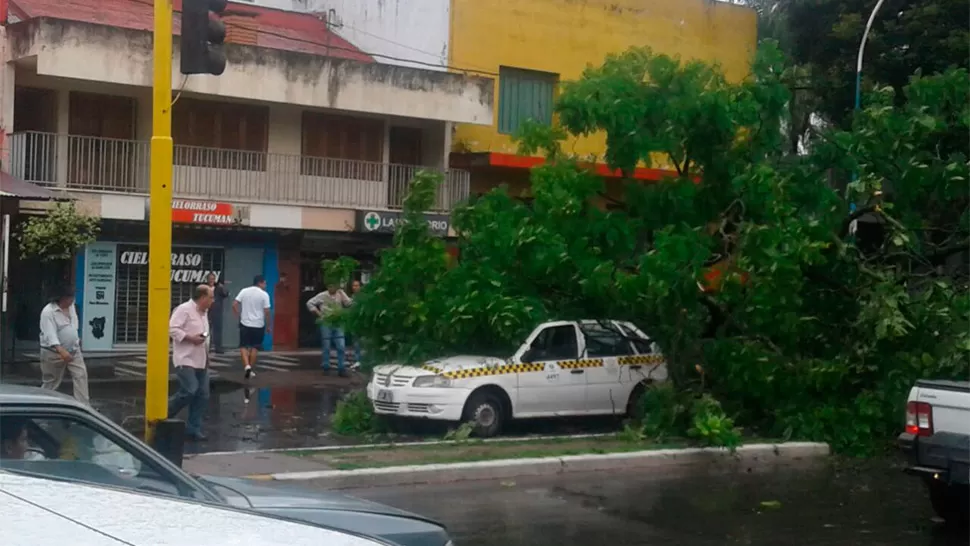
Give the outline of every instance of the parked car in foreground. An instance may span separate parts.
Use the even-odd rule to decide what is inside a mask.
[[[906,429],[898,438],[897,443],[908,459],[907,472],[922,478],[928,490],[931,503],[936,513],[949,524],[966,526],[970,520],[970,381],[919,380],[911,390],[907,401],[906,420]]]
[[[3,521],[3,546],[32,546],[61,544],[75,546],[181,546],[188,545],[227,546],[241,544],[268,546],[323,545],[332,546],[389,546],[386,542],[363,536],[274,517],[258,515],[224,507],[167,497],[0,471],[0,512]]]
[[[451,544],[444,526],[432,520],[387,506],[331,492],[295,488],[237,478],[211,477],[190,475],[132,435],[94,410],[62,394],[30,387],[0,384],[0,425],[5,439],[13,432],[12,427],[22,428],[26,441],[25,452],[14,457],[0,455],[0,470],[79,483],[91,483],[162,496],[176,497],[294,519],[349,532],[376,537],[396,546],[447,546]]]
[[[377,414],[455,422],[464,421],[472,423],[478,435],[488,437],[499,433],[504,422],[510,419],[594,415],[622,415],[630,412],[649,383],[667,379],[666,362],[657,344],[632,323],[608,320],[546,322],[537,327],[509,359],[480,356],[457,356],[430,361],[420,368],[391,364],[376,366],[366,392]]]

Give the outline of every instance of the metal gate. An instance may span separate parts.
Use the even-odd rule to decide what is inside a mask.
[[[147,342],[148,308],[148,275],[149,271],[147,257],[148,247],[144,245],[129,245],[119,244],[117,252],[116,289],[115,344],[143,344]],[[213,271],[218,277],[222,276],[225,261],[224,249],[212,247],[187,247],[179,246],[172,249],[172,270],[171,309],[191,298],[192,292],[195,286],[205,282],[206,275]]]

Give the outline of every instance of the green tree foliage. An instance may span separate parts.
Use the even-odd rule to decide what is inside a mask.
[[[73,202],[56,202],[46,215],[29,217],[24,223],[19,236],[20,249],[23,257],[36,257],[45,262],[51,262],[71,259],[78,248],[95,241],[100,230],[99,219],[85,215],[77,210]]]
[[[783,157],[790,94],[781,53],[768,43],[755,58],[751,77],[738,84],[728,83],[716,69],[636,49],[612,57],[563,87],[555,110],[562,126],[552,131],[530,125],[522,135],[523,152],[545,149],[549,161],[531,172],[533,203],[526,205],[499,188],[454,211],[461,260],[449,267],[443,242],[429,235],[421,213],[430,205],[437,179],[419,176],[404,209],[408,221],[397,233],[394,248],[383,253],[380,270],[346,318],[382,362],[416,363],[427,357],[461,353],[509,354],[539,322],[550,319],[609,318],[632,320],[663,347],[671,376],[680,392],[685,414],[665,420],[686,423],[692,434],[708,443],[733,444],[735,423],[772,435],[829,441],[843,451],[865,451],[897,430],[906,391],[917,378],[965,376],[970,348],[970,304],[965,280],[948,261],[968,239],[968,197],[966,147],[970,79],[963,69],[913,80],[905,90],[908,101],[895,101],[891,91],[878,91],[850,131],[829,133],[810,158]],[[660,184],[626,183],[624,200],[605,212],[604,182],[562,151],[562,136],[606,133],[608,163],[625,172],[667,156],[675,173]],[[832,191],[828,182],[831,170],[859,173],[847,200]],[[723,272],[717,290],[700,290],[713,264]],[[852,219],[878,227],[851,235]],[[849,201],[861,207],[850,216]]]
[[[878,0],[731,0],[756,9],[759,17],[759,37],[778,40],[784,50],[804,71],[803,77],[792,82],[791,88],[811,92],[797,98],[806,101],[827,120],[845,127],[853,106],[857,54],[867,21]],[[941,72],[952,67],[970,68],[968,49],[970,42],[970,4],[964,0],[886,0],[877,15],[867,42],[863,75],[866,88],[877,84],[893,87],[899,102],[907,96],[902,92],[912,74],[919,70],[926,74]]]

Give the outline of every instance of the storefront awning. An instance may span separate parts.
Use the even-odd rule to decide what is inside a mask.
[[[450,158],[450,166],[458,168],[473,170],[477,168],[490,167],[521,169],[529,169],[541,165],[545,162],[544,158],[503,153],[491,152],[471,152],[469,153],[451,153]],[[677,178],[677,172],[661,169],[637,167],[631,175],[632,179],[651,181],[659,181],[669,178]],[[610,168],[604,163],[581,163],[580,165],[589,168],[598,175],[608,178],[623,178],[623,173],[619,170]]]
[[[0,171],[0,196],[4,197],[15,198],[26,200],[68,200],[72,198],[65,193],[52,191],[41,186],[22,180],[11,175],[9,173]]]

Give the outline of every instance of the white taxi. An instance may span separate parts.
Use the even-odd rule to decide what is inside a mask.
[[[391,364],[377,366],[366,389],[376,414],[447,421],[466,421],[472,423],[477,435],[487,437],[497,435],[508,419],[596,415],[621,415],[629,413],[649,383],[663,381],[667,378],[666,362],[657,344],[631,323],[611,320],[547,322],[537,327],[509,359],[478,356],[456,356],[430,361],[419,367]]]

